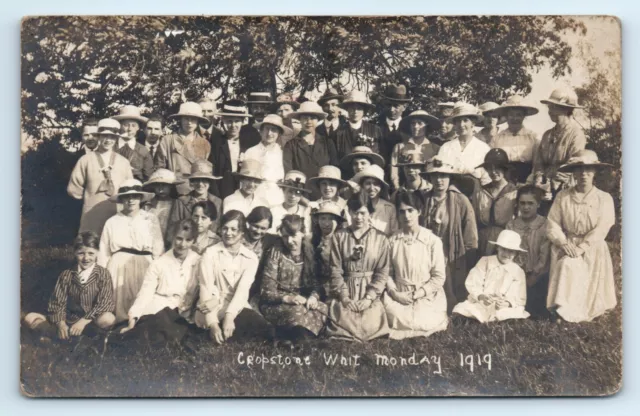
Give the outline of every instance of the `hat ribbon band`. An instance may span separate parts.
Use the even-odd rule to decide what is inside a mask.
[[[119,130],[114,127],[99,127],[98,129],[98,133],[104,133],[119,134]]]
[[[136,185],[134,186],[128,186],[120,187],[118,193],[125,193],[133,191],[136,192],[143,192],[142,186]]]
[[[246,112],[246,108],[244,107],[236,106],[224,105],[223,107],[223,111],[226,112],[232,113],[245,114]]]

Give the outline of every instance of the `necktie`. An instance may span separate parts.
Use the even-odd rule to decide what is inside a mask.
[[[101,156],[96,153],[94,153],[98,160],[101,172],[103,173],[104,178],[102,182],[100,183],[96,193],[104,192],[108,196],[115,195],[115,186],[112,179],[111,172],[112,167],[115,160],[115,152],[112,152],[110,160],[109,165],[105,166]]]
[[[150,150],[149,148],[151,156],[153,159],[155,156],[155,145],[150,145]]]
[[[396,130],[396,126],[397,125],[393,124],[391,126],[391,132],[395,132]]]

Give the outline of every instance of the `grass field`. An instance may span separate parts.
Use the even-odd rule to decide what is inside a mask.
[[[146,347],[125,351],[85,339],[79,343],[41,342],[23,328],[21,336],[21,388],[26,395],[59,397],[80,396],[186,396],[429,396],[458,395],[462,396],[603,395],[613,394],[620,388],[622,361],[621,305],[615,310],[589,324],[556,324],[545,321],[521,320],[485,325],[472,322],[457,322],[446,330],[431,337],[401,341],[379,340],[366,344],[320,340],[294,352],[259,343],[213,346],[204,335],[192,338],[188,348],[173,347],[159,350]],[[70,248],[22,247],[21,297],[22,311],[42,311],[60,271],[71,264]],[[620,250],[618,245],[612,248],[619,302],[621,297]],[[271,360],[266,364],[247,365],[248,357],[264,357]]]

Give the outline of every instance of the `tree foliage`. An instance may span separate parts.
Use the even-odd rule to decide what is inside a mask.
[[[549,65],[556,77],[569,72],[571,49],[561,38],[562,31],[586,31],[582,23],[563,17],[400,17],[378,18],[318,17],[118,17],[57,16],[28,18],[22,24],[22,110],[23,130],[32,137],[44,138],[77,126],[87,116],[98,118],[112,115],[121,104],[134,104],[163,115],[174,111],[181,101],[220,91],[222,99],[232,96],[244,96],[253,90],[305,93],[336,83],[375,91],[389,82],[401,82],[407,85],[416,105],[431,110],[436,102],[454,97],[478,102],[486,100],[501,101],[513,92],[528,93],[531,87],[530,71]]]

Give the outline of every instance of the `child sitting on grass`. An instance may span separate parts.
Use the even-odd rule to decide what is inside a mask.
[[[108,270],[96,264],[100,239],[96,233],[89,231],[78,234],[73,245],[76,262],[75,266],[62,272],[58,278],[55,288],[48,305],[48,316],[33,312],[26,315],[24,321],[29,328],[50,337],[57,335],[58,339],[66,340],[73,336],[79,336],[83,333],[90,336],[99,335],[102,331],[110,329],[115,324],[115,317],[113,313],[115,309],[112,278]]]
[[[465,282],[465,286],[469,293],[467,300],[458,304],[453,308],[453,312],[470,318],[474,318],[483,323],[511,319],[521,319],[528,318],[530,314],[525,311],[526,297],[526,280],[524,270],[513,261],[518,252],[525,252],[520,248],[521,238],[517,232],[509,230],[503,230],[499,235],[497,241],[489,241],[497,246],[497,255],[482,257],[477,264],[470,272]]]

